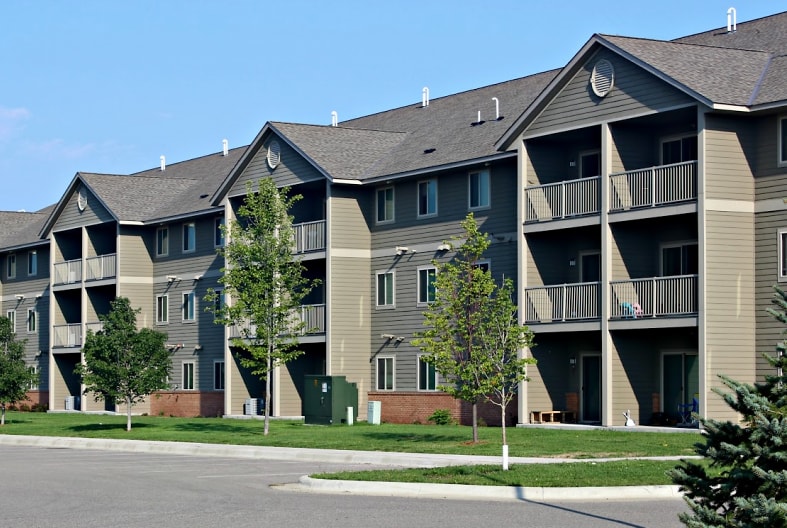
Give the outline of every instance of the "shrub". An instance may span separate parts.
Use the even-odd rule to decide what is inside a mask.
[[[450,425],[454,423],[454,421],[450,410],[446,409],[436,409],[433,413],[427,420],[437,425]]]

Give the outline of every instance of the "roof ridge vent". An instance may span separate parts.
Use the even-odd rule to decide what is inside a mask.
[[[160,158],[160,169],[161,171],[165,171],[166,165],[166,159],[164,155],[161,155]]]
[[[730,7],[727,11],[727,33],[736,32],[737,30],[737,13],[736,8]]]
[[[422,107],[428,107],[430,102],[429,89],[428,87],[423,87],[422,92]]]
[[[222,142],[223,152],[223,156],[228,156],[228,141],[227,139],[223,139]]]
[[[331,126],[333,127],[337,127],[338,125],[338,115],[337,111],[332,111],[331,114]]]

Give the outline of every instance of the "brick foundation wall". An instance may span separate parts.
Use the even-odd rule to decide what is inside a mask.
[[[48,409],[49,391],[28,391],[24,400],[19,401],[15,405],[9,406],[9,409],[14,410],[29,411],[35,406],[43,406]]]
[[[429,424],[428,418],[438,409],[448,409],[457,423],[464,425],[472,425],[472,407],[469,403],[458,400],[443,392],[369,392],[368,401],[381,401],[381,421],[391,423],[407,424],[416,423]],[[488,426],[501,426],[500,408],[492,404],[484,403],[478,405],[478,415]],[[515,425],[517,418],[517,410],[516,401],[507,407],[507,425]]]
[[[175,391],[155,392],[150,398],[150,414],[154,416],[163,415],[163,416],[192,417],[200,416],[205,417],[215,417],[224,415],[224,392]]]

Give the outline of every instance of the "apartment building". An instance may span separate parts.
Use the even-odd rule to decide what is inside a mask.
[[[15,311],[17,334],[28,339],[28,359],[41,373],[40,393],[52,409],[111,410],[85,396],[72,368],[81,360],[81,339],[118,294],[142,309],[140,323],[167,331],[173,356],[172,389],[152,397],[140,412],[186,415],[243,415],[263,394],[263,384],[240,365],[239,352],[229,345],[235,331],[214,324],[202,302],[205,292],[219,287],[221,224],[234,219],[250,183],[266,176],[303,197],[293,211],[296,230],[294,250],[321,285],[306,299],[300,314],[310,330],[299,338],[304,356],[273,373],[273,416],[301,416],[304,374],[342,375],[358,386],[361,419],[369,400],[381,401],[384,421],[422,422],[437,408],[464,409],[436,389],[441,381],[410,342],[433,295],[434,262],[449,261],[455,253],[445,242],[459,233],[459,223],[471,210],[493,243],[484,263],[497,278],[515,278],[522,321],[535,332],[536,346],[525,352],[537,358],[510,421],[526,424],[534,411],[561,410],[564,417],[591,424],[620,425],[627,410],[638,424],[681,422],[680,410],[695,408],[704,416],[734,418],[713,389],[720,386],[719,373],[754,382],[768,372],[760,353],[772,351],[783,330],[766,315],[774,283],[787,282],[787,12],[739,24],[731,11],[728,26],[670,41],[594,34],[565,67],[433,100],[425,87],[408,106],[324,126],[267,122],[249,146],[125,176],[78,173],[57,205],[38,213],[2,213],[2,300],[4,313]]]

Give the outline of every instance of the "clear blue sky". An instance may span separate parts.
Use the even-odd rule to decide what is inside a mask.
[[[300,1],[231,0],[33,1],[15,0],[3,4],[0,31],[0,62],[3,74],[0,84],[0,210],[36,210],[58,201],[76,172],[130,173],[156,167],[162,153],[170,164],[221,150],[221,139],[228,138],[231,148],[248,144],[268,120],[330,125],[332,110],[343,120],[421,101],[421,89],[428,85],[432,98],[443,96],[563,66],[595,32],[665,40],[725,26],[727,7],[736,6],[738,23],[785,10],[775,0],[746,0],[736,5],[729,0],[591,1],[583,0],[540,1],[344,0]]]

